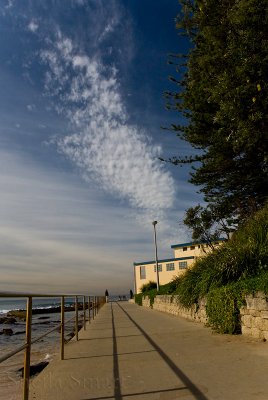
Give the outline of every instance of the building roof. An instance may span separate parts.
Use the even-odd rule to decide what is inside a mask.
[[[207,241],[198,241],[194,242],[191,242],[183,243],[172,245],[171,244],[171,248],[177,248],[189,246],[196,245],[206,244],[209,242]],[[211,242],[214,243],[222,241],[226,241],[226,239],[224,238],[220,238],[214,241]]]
[[[176,258],[166,259],[158,260],[158,264],[160,263],[176,261],[181,261],[190,259],[194,259],[196,257],[192,256],[187,256],[189,257],[184,257]],[[134,262],[133,265],[136,266],[142,265],[155,264],[156,262],[154,259],[153,261],[139,262],[138,263]]]

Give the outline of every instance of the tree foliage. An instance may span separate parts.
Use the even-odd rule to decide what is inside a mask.
[[[213,0],[180,0],[182,10],[177,19],[177,27],[181,34],[189,38],[192,45],[187,55],[172,55],[170,63],[176,64],[177,75],[171,78],[177,86],[177,90],[167,93],[168,102],[167,107],[181,112],[183,123],[172,125],[172,129],[183,139],[190,143],[196,151],[195,155],[187,158],[177,156],[169,160],[175,164],[192,163],[190,182],[200,187],[208,206],[211,228],[217,219],[225,222],[227,228],[243,221],[251,214],[263,205],[268,193],[268,157],[267,153],[268,133],[268,18],[267,0],[221,0],[217,3]]]

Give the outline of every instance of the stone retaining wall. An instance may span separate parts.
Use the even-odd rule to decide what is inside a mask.
[[[253,295],[245,296],[246,305],[240,309],[242,334],[244,335],[251,336],[255,338],[264,339],[268,340],[268,300],[265,294],[261,292],[257,292]]]
[[[206,306],[206,300],[204,299],[200,301],[198,305],[196,304],[192,306],[192,307],[188,309],[182,306],[178,300],[178,296],[174,295],[159,295],[155,297],[153,306],[152,308],[156,310],[172,314],[173,315],[184,317],[184,318],[204,323],[207,323]],[[143,306],[150,307],[150,301],[148,297],[145,297],[142,301]]]
[[[150,304],[150,298],[146,296],[146,297],[142,299],[142,306],[147,307],[151,307]]]
[[[240,309],[241,325],[242,334],[256,338],[268,340],[268,299],[265,294],[261,292],[256,293],[245,297],[246,305]],[[208,320],[206,313],[206,299],[202,299],[199,303],[194,305],[188,309],[181,305],[176,295],[157,295],[154,300],[153,309],[170,314],[206,324]],[[150,299],[147,297],[142,300],[142,305],[146,307],[150,307]]]

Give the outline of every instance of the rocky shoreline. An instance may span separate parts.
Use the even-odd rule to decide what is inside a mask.
[[[34,315],[43,314],[60,313],[61,311],[61,306],[53,306],[55,307],[45,308],[36,308],[32,309],[32,314]],[[14,310],[8,311],[7,316],[5,317],[0,318],[0,323],[4,323],[6,322],[1,322],[2,319],[12,317],[16,318],[25,319],[26,317],[26,310],[24,309],[20,309],[18,310]],[[66,305],[64,309],[65,309],[65,312],[75,311],[75,305]],[[78,310],[83,310],[83,303],[78,303]],[[88,303],[86,303],[86,308],[88,307]]]

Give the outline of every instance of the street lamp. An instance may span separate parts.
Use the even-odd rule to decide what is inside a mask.
[[[153,221],[152,223],[154,228],[154,236],[155,252],[156,269],[157,285],[157,291],[159,291],[159,279],[158,262],[157,249],[156,232],[156,227],[157,221]]]

